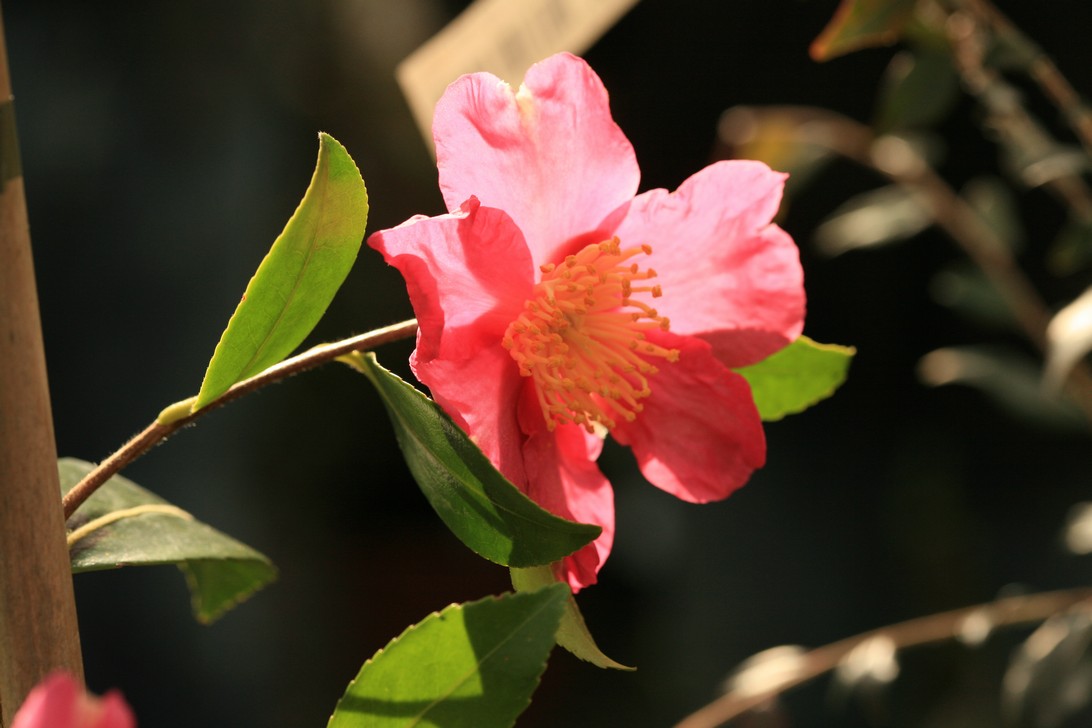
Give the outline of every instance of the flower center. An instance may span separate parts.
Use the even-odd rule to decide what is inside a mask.
[[[658,371],[645,357],[655,357],[677,362],[679,350],[664,348],[648,341],[644,332],[651,329],[669,330],[669,320],[647,304],[633,299],[634,294],[650,294],[653,299],[662,295],[660,286],[641,283],[657,276],[653,269],[642,270],[628,259],[652,253],[650,245],[621,249],[618,238],[586,246],[560,263],[540,266],[542,277],[520,315],[508,327],[501,342],[518,364],[521,376],[533,377],[536,393],[550,431],[560,423],[576,423],[591,431],[595,422],[612,429],[619,417],[632,422],[643,407],[640,401],[651,394],[647,379]]]

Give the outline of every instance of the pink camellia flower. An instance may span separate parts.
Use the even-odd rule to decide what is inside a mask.
[[[135,728],[136,722],[128,706],[118,692],[112,691],[100,698],[86,693],[76,680],[66,673],[56,672],[48,676],[32,690],[16,714],[10,728]]]
[[[747,382],[731,369],[756,363],[790,343],[802,331],[805,303],[798,252],[789,235],[770,222],[780,202],[784,176],[755,161],[717,162],[688,178],[673,194],[659,188],[637,195],[640,174],[632,146],[611,117],[607,94],[598,76],[580,58],[561,53],[532,66],[518,92],[487,72],[463,76],[449,87],[436,108],[434,130],[440,185],[449,213],[434,217],[417,216],[368,240],[405,278],[420,327],[410,366],[438,403],[467,431],[501,472],[542,506],[561,516],[602,526],[602,536],[564,561],[559,574],[575,590],[593,583],[611,548],[614,529],[613,490],[596,465],[604,431],[632,449],[643,474],[653,484],[691,503],[722,499],[742,485],[765,460],[765,437]]]

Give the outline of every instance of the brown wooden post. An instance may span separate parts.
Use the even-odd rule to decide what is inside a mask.
[[[0,726],[7,725],[30,689],[48,672],[61,667],[82,680],[82,665],[73,590],[60,497],[55,444],[25,200],[15,125],[3,23],[0,17]]]

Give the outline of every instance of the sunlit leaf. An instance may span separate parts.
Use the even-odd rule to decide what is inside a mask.
[[[855,348],[837,345],[820,344],[805,336],[800,336],[793,343],[759,363],[736,370],[749,382],[759,413],[763,420],[772,421],[800,412],[828,397],[845,381],[850,363],[856,352]]]
[[[1092,288],[1088,288],[1082,295],[1059,311],[1051,320],[1046,330],[1047,349],[1044,379],[1047,386],[1056,391],[1061,388],[1075,365],[1085,357],[1092,349]]]
[[[898,41],[912,16],[916,0],[842,0],[831,21],[809,47],[812,58],[818,61],[825,61],[863,48],[893,44]]]
[[[533,502],[499,473],[476,445],[432,400],[381,366],[372,354],[357,355],[344,359],[373,383],[387,408],[401,449],[411,473],[440,518],[464,544],[486,559],[508,566],[533,566],[557,561],[594,540],[602,530],[598,526],[571,522],[553,515]]]
[[[340,143],[323,132],[316,167],[310,184],[298,207],[253,276],[212,357],[193,408],[200,409],[218,397],[234,384],[282,360],[304,340],[322,316],[353,265],[364,235],[368,212],[368,200],[364,183],[354,162]]]
[[[96,491],[68,520],[72,570],[77,573],[131,566],[174,564],[182,570],[190,588],[194,615],[202,623],[210,622],[276,578],[276,569],[265,556],[203,523],[125,478],[115,475]],[[61,488],[65,493],[96,466],[71,457],[59,460]]]
[[[595,642],[588,629],[574,597],[570,594],[566,601],[557,634],[557,643],[576,657],[600,667],[628,671],[636,669],[621,664],[604,654]],[[513,585],[518,592],[534,591],[558,583],[550,566],[538,566],[529,568],[514,568],[510,570]]]
[[[555,583],[536,591],[503,595],[445,608],[411,627],[365,663],[339,702],[327,728],[400,728],[405,727],[470,728],[510,726],[527,706],[546,666],[569,590],[565,585]]]
[[[1079,410],[1069,401],[1049,395],[1043,388],[1039,366],[1031,357],[1012,350],[982,346],[938,348],[922,358],[918,366],[918,374],[922,381],[931,386],[959,384],[979,389],[1007,412],[1030,423],[1062,430],[1086,430],[1085,421]]]
[[[925,127],[942,120],[950,110],[959,96],[959,80],[948,53],[932,49],[917,49],[897,54],[890,63],[885,74],[879,93],[876,127],[879,134],[896,130]]]
[[[834,256],[859,248],[875,247],[904,240],[920,232],[933,223],[932,210],[920,193],[913,189],[902,185],[892,185],[857,195],[844,203],[815,230],[815,240],[818,247],[825,254]]]

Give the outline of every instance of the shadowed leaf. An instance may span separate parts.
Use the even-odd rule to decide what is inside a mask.
[[[457,537],[478,554],[496,563],[509,566],[531,566],[551,563],[575,551],[595,539],[601,531],[599,526],[577,523],[560,518],[541,508],[501,475],[469,437],[429,398],[381,366],[371,354],[356,354],[342,359],[367,377],[377,389],[389,413],[399,444],[411,473],[436,512]]]
[[[1087,725],[1092,715],[1092,650],[1092,616],[1087,609],[1077,609],[1069,613],[1057,615],[1044,622],[1013,655],[1003,683],[1002,704],[1009,724],[1046,727]]]
[[[69,519],[70,555],[74,574],[130,566],[174,564],[183,571],[191,592],[193,612],[198,621],[208,624],[276,578],[276,569],[265,556],[203,523],[125,478],[115,475],[96,491]],[[62,492],[66,492],[96,466],[74,458],[64,458],[58,461]]]
[[[1074,274],[1080,271],[1092,262],[1092,223],[1071,217],[1052,243],[1048,255],[1047,261],[1051,272],[1060,277]]]
[[[1010,308],[987,276],[976,266],[963,261],[954,263],[938,271],[930,282],[929,291],[935,302],[948,307],[977,325],[1003,331],[1018,331],[1017,323]]]
[[[932,49],[918,49],[897,54],[888,66],[879,92],[878,109],[876,116],[876,130],[878,134],[888,133],[893,131],[926,127],[942,120],[950,110],[959,96],[959,80],[948,53]]]
[[[1054,428],[1060,431],[1086,431],[1087,424],[1078,408],[1067,400],[1051,395],[1042,385],[1041,370],[1037,362],[1027,355],[1017,351],[998,347],[980,346],[963,346],[937,349],[924,356],[917,367],[920,380],[931,386],[960,384],[980,390],[1010,414],[1036,425]]]

